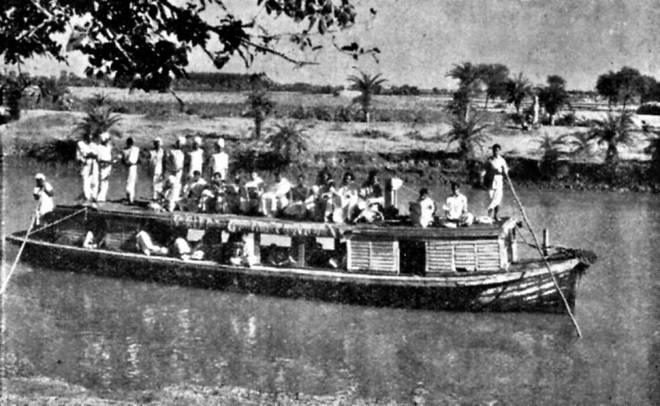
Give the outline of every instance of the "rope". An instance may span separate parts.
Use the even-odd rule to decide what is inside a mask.
[[[32,217],[30,225],[26,233],[18,253],[9,272],[7,278],[3,282],[2,286],[0,289],[0,296],[5,294],[5,292],[11,277],[16,267],[20,257],[28,240],[29,235],[32,228],[36,222],[37,215]]]
[[[583,337],[579,326],[571,310],[567,300],[557,281],[543,252],[523,206],[516,192],[512,182],[507,172],[504,170],[504,174],[509,184],[513,196],[518,205],[524,220],[533,238],[537,250],[541,257],[555,287],[560,296],[570,318],[576,330],[578,337]]]
[[[35,230],[32,229],[36,222],[36,214],[32,219],[29,227],[26,233],[18,253],[9,272],[7,277],[3,283],[0,291],[0,295],[4,294],[7,287],[10,279],[15,269],[30,235],[39,232],[48,228],[54,225],[64,221],[81,213],[86,211],[88,208],[83,208],[73,213],[58,220]]]
[[[55,225],[76,216],[81,213],[86,211],[87,210],[86,206],[85,208],[78,210],[75,212],[71,214],[61,218],[56,221],[55,221],[35,230],[29,233],[29,235],[42,231]]]

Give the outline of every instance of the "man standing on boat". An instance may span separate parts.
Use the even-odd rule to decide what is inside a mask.
[[[186,142],[186,137],[178,137],[173,147],[169,152],[168,158],[168,168],[171,174],[179,185],[181,185],[183,172],[184,167],[185,155],[182,149]]]
[[[45,176],[41,173],[35,174],[35,187],[33,191],[33,197],[38,202],[35,215],[35,225],[40,225],[41,219],[44,215],[53,211],[54,207],[53,195],[54,195],[53,187],[47,182]]]
[[[134,145],[133,139],[129,137],[126,141],[126,148],[122,152],[122,161],[126,166],[128,171],[126,185],[126,194],[129,205],[130,204],[134,203],[136,192],[137,176],[137,172],[139,160],[139,155],[140,151],[138,147]]]
[[[163,176],[163,161],[164,163],[165,152],[161,145],[162,141],[160,137],[156,137],[153,142],[153,148],[149,152],[149,167],[152,178],[152,187],[153,191],[152,198],[156,200],[162,190],[162,186],[164,181]]]
[[[107,132],[102,132],[99,137],[101,144],[98,146],[97,159],[99,167],[99,190],[97,198],[97,202],[105,202],[107,197],[109,182],[109,178],[111,173],[113,161],[112,152],[112,146],[110,142],[110,134]]]
[[[500,154],[501,148],[499,144],[494,144],[492,147],[492,156],[488,159],[486,167],[485,185],[489,190],[490,202],[488,208],[488,216],[493,218],[495,221],[499,221],[498,211],[503,197],[504,178],[504,174],[508,173],[508,167],[506,162]]]
[[[216,142],[215,147],[215,153],[211,155],[210,161],[210,165],[211,178],[214,174],[219,173],[223,181],[227,181],[227,177],[229,159],[228,155],[224,150],[225,146],[225,142],[223,138],[219,138]]]
[[[85,134],[82,140],[78,141],[76,152],[76,159],[80,167],[80,174],[82,178],[83,191],[83,195],[86,201],[93,201],[97,198],[98,186],[98,165],[96,160],[97,144],[93,142],[90,134]]]
[[[199,171],[200,173],[204,173],[203,168],[204,152],[201,146],[202,142],[201,138],[197,136],[193,138],[192,149],[188,153],[189,171],[188,175],[191,179],[194,175],[195,171]]]

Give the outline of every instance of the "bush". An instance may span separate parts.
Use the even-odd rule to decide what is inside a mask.
[[[656,102],[652,103],[647,103],[642,105],[638,108],[636,112],[637,114],[648,115],[660,115],[660,103]]]
[[[391,140],[395,138],[391,134],[384,131],[373,129],[367,129],[356,132],[352,135],[357,138],[382,139]]]
[[[555,125],[558,126],[567,126],[571,127],[576,125],[577,122],[577,118],[575,114],[576,113],[570,112],[569,113],[559,117],[555,120]]]

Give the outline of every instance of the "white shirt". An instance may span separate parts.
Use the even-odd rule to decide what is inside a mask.
[[[503,174],[508,172],[508,167],[505,160],[501,155],[496,157],[491,157],[488,162],[491,167],[490,169],[494,174],[491,189],[503,189]]]
[[[122,155],[125,164],[131,166],[131,165],[135,165],[138,163],[139,155],[139,149],[136,145],[131,147],[123,150]]]
[[[272,185],[269,191],[275,195],[277,197],[284,197],[290,192],[292,188],[292,184],[285,178],[281,178],[279,182],[275,184]]]
[[[214,154],[211,157],[211,162],[212,174],[216,173],[220,173],[226,175],[228,168],[228,164],[229,158],[226,152],[222,151]]]
[[[98,145],[96,149],[97,151],[97,158],[101,165],[107,165],[111,164],[112,158],[112,147],[110,143],[106,143],[108,144],[102,144]]]
[[[433,216],[435,212],[435,202],[429,196],[419,201],[420,211],[420,225],[423,227],[428,227],[433,221]]]
[[[88,156],[92,154],[96,154],[98,144],[91,142],[88,143],[83,140],[77,142],[76,158],[79,162],[85,164],[89,162],[94,157]]]
[[[163,165],[164,151],[161,147],[157,149],[153,149],[149,151],[149,162],[151,171],[155,175],[161,175],[163,172]]]
[[[33,193],[38,201],[37,215],[41,216],[54,210],[54,202],[53,197],[48,194],[48,192],[52,194],[53,190],[52,186],[48,182],[44,181],[43,187],[35,187]]]
[[[206,179],[200,178],[197,180],[192,180],[185,185],[184,191],[184,196],[198,200],[200,198],[203,191],[207,185]]]
[[[193,150],[188,153],[190,166],[189,167],[189,173],[192,174],[196,171],[202,173],[203,163],[203,151],[200,147],[199,149]]]
[[[467,212],[467,197],[460,193],[456,196],[453,195],[447,198],[443,210],[447,211],[447,218],[451,220],[459,220],[463,213]]]
[[[155,248],[152,240],[149,234],[146,231],[142,230],[136,235],[136,246],[139,251],[147,255],[150,255],[152,250]]]
[[[182,150],[178,149],[172,149],[170,151],[171,163],[173,167],[173,171],[176,172],[183,170],[185,156]]]

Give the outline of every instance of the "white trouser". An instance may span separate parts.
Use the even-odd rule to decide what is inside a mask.
[[[487,210],[491,210],[500,205],[502,200],[504,183],[503,180],[503,175],[497,173],[493,178],[492,186],[489,192],[489,195],[491,199],[490,203]]]
[[[503,189],[501,188],[495,188],[497,189],[493,189],[489,190],[489,195],[491,200],[489,205],[487,210],[491,210],[500,205],[502,200],[503,194]]]
[[[101,202],[105,202],[107,197],[108,190],[109,184],[109,179],[112,168],[109,164],[108,166],[102,167],[99,172],[99,190],[98,192],[97,201]]]
[[[154,173],[152,177],[152,184],[153,194],[152,196],[154,200],[158,199],[160,195],[162,192],[163,184],[163,180],[162,173],[158,172],[160,173]]]
[[[80,174],[82,178],[83,192],[84,198],[89,201],[96,199],[98,191],[98,166],[96,160],[89,160],[82,165]]]
[[[130,202],[134,202],[136,193],[137,173],[137,165],[133,164],[128,166],[128,172],[126,184],[126,193]]]

